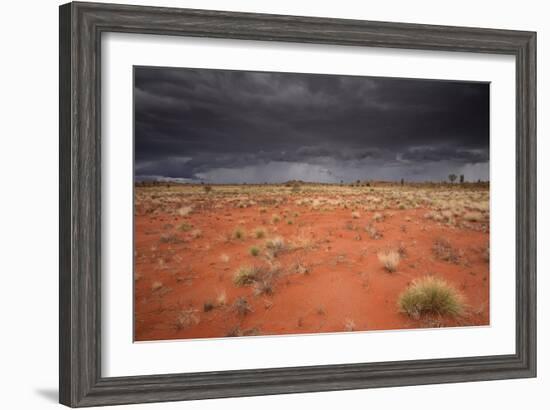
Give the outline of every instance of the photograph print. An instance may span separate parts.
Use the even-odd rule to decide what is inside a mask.
[[[490,83],[480,82],[316,74],[134,66],[134,341],[290,335],[490,325],[490,220],[489,127]]]

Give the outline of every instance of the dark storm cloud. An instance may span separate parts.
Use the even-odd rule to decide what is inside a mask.
[[[180,180],[218,182],[280,182],[290,178],[325,182],[356,179],[390,179],[439,180],[452,172],[465,174],[468,179],[488,179],[489,133],[489,84],[473,83],[364,77],[214,70],[135,67],[135,178],[176,178]]]

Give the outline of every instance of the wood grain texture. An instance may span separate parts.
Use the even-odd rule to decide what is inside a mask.
[[[536,134],[536,34],[531,32],[318,18],[86,3],[70,3],[60,7],[60,302],[60,403],[73,407],[334,390],[532,377],[536,375]],[[101,34],[105,32],[122,32],[358,46],[506,54],[516,56],[517,122],[516,192],[517,196],[516,337],[516,353],[511,355],[338,365],[107,378],[101,377],[101,330],[100,321],[101,271],[101,175],[100,78]]]

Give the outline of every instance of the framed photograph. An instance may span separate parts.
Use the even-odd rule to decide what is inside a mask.
[[[73,407],[536,377],[536,34],[532,32],[88,3],[70,3],[60,7],[60,403]]]

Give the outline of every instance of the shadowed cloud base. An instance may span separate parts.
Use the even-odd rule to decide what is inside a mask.
[[[170,180],[186,182],[223,183],[278,183],[290,180],[300,180],[312,182],[348,182],[358,180],[444,181],[450,173],[464,174],[466,181],[489,180],[489,84],[483,83],[309,74],[236,71],[178,68],[135,67],[134,107],[135,111],[135,180]]]

